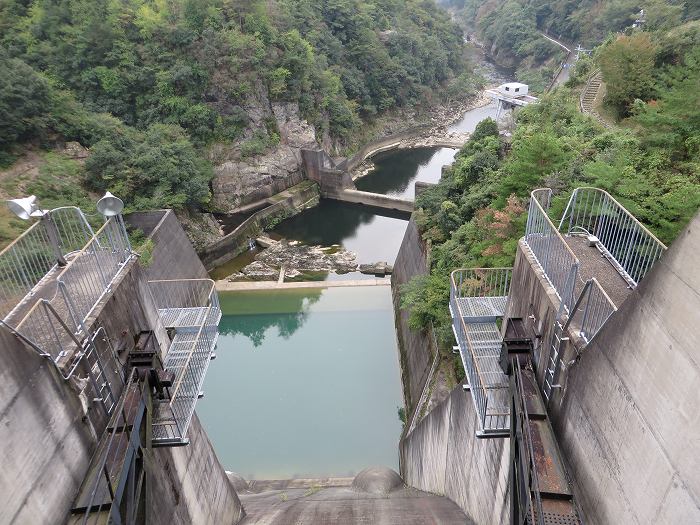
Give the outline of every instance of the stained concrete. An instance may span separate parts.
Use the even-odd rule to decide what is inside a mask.
[[[421,238],[413,218],[407,226],[401,246],[394,265],[394,269],[391,280],[397,337],[399,348],[402,379],[405,404],[408,414],[412,414],[419,400],[430,371],[432,360],[437,350],[434,346],[432,336],[428,330],[413,330],[408,326],[409,312],[405,309],[401,309],[401,287],[415,277],[423,276],[428,274],[428,248]]]
[[[208,274],[181,226],[173,210],[158,210],[147,212],[137,212],[127,215],[125,219],[128,225],[143,230],[147,238],[152,239],[154,245],[150,264],[144,268],[148,280],[190,278],[208,278]]]
[[[385,496],[373,495],[346,487],[330,487],[317,489],[313,487],[308,489],[274,490],[252,495],[242,495],[241,500],[248,516],[240,523],[247,525],[349,525],[357,524],[372,525],[463,525],[472,523],[452,501],[410,488],[401,488]]]
[[[66,521],[95,449],[107,422],[90,389],[81,391],[89,381],[65,381],[50,362],[23,344],[4,328],[0,328],[0,459],[0,523],[62,523]],[[190,443],[187,447],[149,451],[144,459],[148,481],[149,524],[236,524],[242,516],[241,505],[195,415],[189,429]],[[143,330],[153,330],[161,350],[168,348],[169,340],[154,304],[148,286],[146,272],[135,259],[128,264],[86,322],[88,328],[104,327],[116,350],[129,348],[134,336]],[[160,259],[164,257],[192,261],[196,257],[187,243],[177,255],[168,250],[156,251],[152,269],[165,272],[171,261]],[[121,386],[115,375],[121,366],[109,357],[109,348],[101,343],[97,345],[116,395],[120,394]],[[151,216],[149,229],[153,230],[168,214]],[[177,237],[184,234],[177,223],[170,225],[170,232]],[[85,370],[79,369],[76,375],[86,378]]]
[[[234,230],[215,243],[209,246],[199,254],[204,265],[208,269],[212,269],[229,261],[244,251],[248,249],[248,239],[258,237],[262,231],[278,221],[295,214],[310,206],[318,204],[319,195],[319,187],[315,184],[306,181],[274,197],[275,203],[254,213]]]
[[[568,460],[585,518],[591,523],[638,523],[671,524],[700,523],[700,358],[700,266],[696,263],[700,249],[700,214],[682,232],[666,254],[653,268],[567,372],[562,400],[554,406],[554,425],[563,451]]]
[[[449,396],[426,415],[411,433],[404,437],[400,445],[402,473],[407,484],[418,489],[445,496],[456,503],[475,524],[507,524],[510,518],[510,490],[508,482],[510,451],[508,438],[480,439],[475,436],[479,426],[477,415],[469,392],[465,392],[461,384],[452,390]]]
[[[345,202],[361,204],[378,208],[401,211],[405,212],[409,214],[414,211],[415,205],[413,200],[406,199],[352,189],[346,189],[331,198]]]
[[[403,486],[403,482],[400,476],[394,471],[386,467],[368,467],[357,474],[353,481],[352,486],[356,491],[369,493],[376,495],[386,495],[395,490]]]

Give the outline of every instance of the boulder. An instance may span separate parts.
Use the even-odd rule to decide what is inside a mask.
[[[377,495],[387,495],[391,492],[396,490],[402,488],[404,484],[402,478],[393,470],[387,467],[370,467],[363,470],[356,475],[352,483],[352,487],[357,491]]]

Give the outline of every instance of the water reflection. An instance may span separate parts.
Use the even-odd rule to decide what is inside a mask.
[[[271,294],[254,291],[231,294],[222,294],[220,299],[222,311],[226,312],[219,325],[219,331],[221,335],[228,336],[242,335],[250,340],[255,348],[262,346],[269,329],[276,326],[279,338],[288,339],[305,323],[312,305],[319,301],[324,289],[309,289],[304,291],[290,290],[284,290]]]
[[[227,332],[219,338],[216,361],[210,366],[204,385],[205,397],[198,402],[197,412],[223,465],[249,479],[287,479],[297,477],[350,476],[370,465],[386,465],[397,470],[397,449],[401,428],[395,408],[401,404],[401,388],[390,287],[367,287],[221,293],[221,300]]]
[[[434,183],[440,181],[442,166],[452,164],[457,150],[450,148],[417,148],[387,151],[376,155],[372,158],[375,168],[371,173],[355,181],[357,188],[361,190],[412,199],[415,195],[415,181]]]
[[[327,199],[322,199],[319,205],[282,222],[273,231],[285,238],[298,240],[307,244],[329,246],[335,244],[341,244],[347,249],[356,253],[359,263],[370,263],[381,261],[394,262],[404,234],[407,223],[403,214],[382,212],[380,216],[376,209]]]

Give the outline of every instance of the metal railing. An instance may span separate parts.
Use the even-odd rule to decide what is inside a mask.
[[[187,444],[186,435],[197,401],[202,391],[202,386],[218,337],[218,326],[221,316],[221,311],[214,283],[211,279],[191,279],[187,280],[169,280],[149,281],[149,285],[164,326],[175,329],[175,334],[164,360],[164,368],[176,375],[170,391],[169,399],[158,406],[154,420],[153,442],[157,445]]]
[[[559,226],[560,231],[565,225],[569,235],[594,235],[597,239],[597,244],[602,253],[610,260],[631,286],[636,286],[665,251],[667,247],[615,199],[605,191],[597,188],[585,187],[574,189]]]
[[[128,237],[121,221],[116,218],[111,218],[97,231],[79,251],[69,252],[70,257],[66,266],[62,268],[56,268],[48,275],[44,277],[31,293],[30,302],[36,295],[36,301],[16,325],[15,330],[44,350],[48,354],[58,363],[75,348],[73,335],[80,339],[86,335],[86,322],[99,302],[110,290],[112,284],[132,256]]]
[[[591,278],[585,285],[579,296],[570,316],[567,322],[567,327],[570,325],[577,329],[580,336],[588,343],[593,339],[608,319],[618,309],[608,295],[595,278]]]
[[[546,188],[534,190],[531,195],[525,236],[525,240],[544,272],[546,277],[567,309],[571,306],[580,262],[547,214],[553,190]]]
[[[454,270],[451,275],[450,308],[453,321],[453,330],[458,343],[463,364],[469,382],[471,394],[479,419],[480,427],[479,436],[503,436],[509,431],[510,421],[510,413],[507,400],[508,389],[507,378],[500,367],[499,360],[502,339],[495,319],[503,316],[511,281],[512,269],[508,268],[485,269],[483,268]]]
[[[27,295],[32,293],[40,282],[53,270],[57,267],[57,256],[66,257],[70,254],[79,250],[93,237],[94,233],[81,210],[75,207],[62,207],[51,211],[30,227],[9,245],[0,252],[0,318],[6,319],[8,315]],[[59,252],[53,247],[54,243]]]

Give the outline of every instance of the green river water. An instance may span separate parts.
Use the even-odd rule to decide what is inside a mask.
[[[398,470],[398,442],[402,427],[396,411],[403,404],[390,287],[366,287],[220,293],[223,314],[216,359],[210,367],[204,385],[205,397],[198,402],[197,411],[223,465],[249,479],[284,479],[298,477],[349,476],[370,465],[385,465]]]

